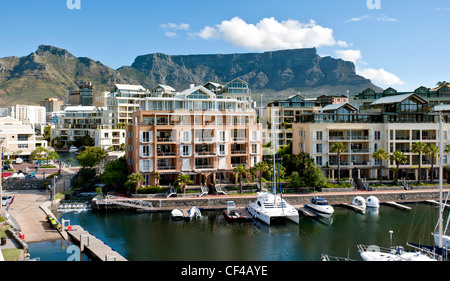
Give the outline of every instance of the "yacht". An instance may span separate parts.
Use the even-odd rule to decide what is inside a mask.
[[[365,261],[437,261],[437,259],[423,252],[404,252],[403,247],[399,246],[394,248],[384,249],[372,245],[367,247],[363,245],[358,245],[359,252],[364,262]]]
[[[71,147],[70,145],[69,152],[77,152],[78,150],[78,148],[72,145]]]
[[[273,220],[278,219],[287,219],[299,225],[299,214],[297,210],[283,199],[282,199],[280,195],[275,195],[267,191],[258,192],[257,196],[256,201],[250,204],[247,208],[248,212],[255,218],[263,222],[269,226]]]
[[[304,207],[317,215],[328,218],[329,217],[334,213],[334,208],[328,204],[327,200],[325,198],[321,197],[313,197],[311,200],[311,204],[305,204]]]

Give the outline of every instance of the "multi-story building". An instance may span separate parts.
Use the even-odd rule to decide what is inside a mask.
[[[35,129],[40,129],[47,123],[46,114],[46,108],[42,106],[22,105],[16,105],[8,107],[8,115],[22,122],[27,124],[31,124]]]
[[[157,181],[157,172],[161,178],[159,183],[163,185],[173,183],[181,173],[192,175],[192,180],[197,184],[231,179],[233,168],[241,164],[249,168],[262,160],[261,137],[261,125],[256,122],[256,111],[248,107],[248,101],[229,98],[220,98],[213,92],[202,86],[192,87],[172,96],[154,95],[138,100],[139,110],[133,113],[133,123],[127,126],[126,147],[126,157],[130,172],[139,172],[145,177],[145,185],[154,185]]]
[[[94,141],[94,146],[101,147],[108,150],[110,147],[119,148],[122,143],[125,143],[125,131],[123,128],[119,128],[109,125],[109,122],[106,108],[99,108],[92,106],[79,106],[69,106],[64,109],[59,117],[57,122],[51,132],[51,139],[59,137],[61,142],[67,147],[74,143],[85,136],[90,136]]]
[[[73,105],[92,106],[94,101],[94,88],[91,82],[84,82],[79,85],[79,89],[78,90],[70,91],[69,93],[68,104]]]
[[[34,127],[30,124],[25,124],[18,120],[11,117],[2,117],[0,120],[0,142],[4,145],[5,149],[4,153],[6,158],[20,157],[25,160],[28,160],[30,156],[32,151],[41,146],[47,148],[47,141],[43,140],[37,140],[36,137]]]
[[[325,106],[320,112],[309,113],[299,116],[293,126],[293,139],[292,146],[294,155],[303,152],[309,153],[318,165],[325,171],[329,171],[331,177],[335,176],[336,169],[338,164],[337,153],[332,153],[331,148],[334,143],[342,142],[347,150],[341,154],[341,161],[342,177],[355,177],[378,178],[379,160],[373,159],[372,154],[379,148],[383,148],[388,152],[401,151],[407,156],[407,162],[400,165],[402,172],[402,177],[418,178],[417,168],[420,162],[422,166],[429,169],[431,165],[431,156],[422,155],[420,160],[418,154],[411,152],[412,145],[418,141],[438,146],[439,140],[439,127],[437,114],[432,111],[432,107],[427,100],[416,94],[404,94],[384,97],[376,100],[364,109],[358,110],[349,103]],[[387,160],[382,163],[385,168],[383,172],[384,177],[393,177],[392,168],[396,167],[395,163]],[[444,123],[444,145],[450,142],[449,134],[450,124]],[[433,165],[437,165],[436,158]]]
[[[132,113],[136,110],[138,106],[135,100],[146,97],[150,92],[140,85],[134,85],[116,84],[112,90],[107,98],[107,107],[109,118],[112,122],[108,125],[116,126],[120,124],[124,125],[130,123],[132,119]]]
[[[47,98],[41,101],[40,102],[40,106],[45,107],[46,111],[46,123],[48,124],[52,124],[56,122],[53,122],[57,120],[53,119],[58,116],[58,112],[60,112],[64,106],[64,102],[61,100],[57,98]]]

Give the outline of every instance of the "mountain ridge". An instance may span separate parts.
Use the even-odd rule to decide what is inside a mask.
[[[54,97],[66,99],[70,90],[77,89],[79,84],[85,81],[92,81],[96,93],[111,89],[115,83],[126,84],[140,84],[147,88],[151,88],[158,84],[167,84],[180,91],[192,84],[200,85],[211,81],[224,84],[238,77],[248,82],[254,95],[264,94],[264,100],[269,101],[298,92],[310,96],[344,93],[349,90],[353,95],[369,87],[375,90],[382,90],[367,79],[356,74],[354,63],[330,57],[320,57],[315,48],[285,50],[257,53],[213,54],[179,55],[169,55],[162,53],[156,53],[137,56],[131,65],[114,69],[87,57],[76,57],[67,50],[48,45],[40,45],[35,52],[23,57],[12,56],[0,58],[0,101],[4,104],[11,104],[23,102],[36,103],[45,98]]]

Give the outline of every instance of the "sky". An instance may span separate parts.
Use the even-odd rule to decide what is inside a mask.
[[[316,47],[319,55],[354,61],[357,73],[371,80],[374,84],[383,88],[392,87],[400,91],[412,91],[420,86],[434,87],[438,81],[450,81],[450,69],[448,61],[450,57],[450,2],[446,0],[241,0],[214,1],[210,0],[64,0],[16,0],[0,2],[0,57],[13,56],[24,56],[36,51],[39,45],[51,45],[67,50],[77,57],[88,57],[116,69],[122,66],[131,65],[137,56],[158,52],[172,55],[245,53],[300,48]]]

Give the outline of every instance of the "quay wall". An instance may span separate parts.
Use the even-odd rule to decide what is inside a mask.
[[[372,195],[376,196],[381,202],[395,201],[396,202],[413,202],[429,200],[439,200],[439,191],[428,189],[426,190],[393,191],[357,192],[327,193],[303,194],[283,194],[283,198],[290,204],[298,207],[310,202],[312,197],[320,196],[326,198],[331,205],[337,205],[351,202],[355,196],[360,196],[366,198]],[[153,209],[144,211],[170,211],[175,208],[186,209],[194,206],[205,209],[222,209],[226,208],[227,201],[234,201],[237,206],[241,207],[245,207],[256,199],[256,195],[236,195],[232,196],[224,195],[214,195],[216,196],[196,197],[155,198],[143,199],[137,199],[152,203]],[[97,204],[94,199],[92,202],[92,209],[100,211],[123,209],[131,209],[126,207],[111,204],[107,205],[101,204]]]

